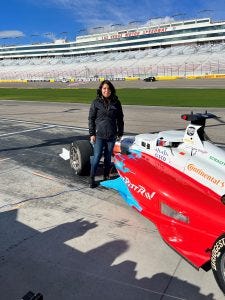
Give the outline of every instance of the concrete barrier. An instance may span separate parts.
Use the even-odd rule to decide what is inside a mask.
[[[0,83],[27,83],[28,81],[28,80],[14,79],[0,79]]]

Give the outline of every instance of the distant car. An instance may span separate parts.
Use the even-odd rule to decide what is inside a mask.
[[[133,136],[123,136],[114,146],[114,165],[118,173],[118,178],[101,182],[102,186],[117,190],[127,203],[144,216],[154,223],[165,242],[194,266],[206,270],[212,269],[215,278],[221,290],[225,293],[225,151],[209,140],[205,132],[205,126],[206,120],[211,118],[218,119],[214,114],[206,113],[194,113],[182,115],[182,119],[190,121],[185,131],[175,130],[162,131],[157,133],[146,133]],[[79,140],[71,144],[70,152],[64,150],[61,156],[65,159],[65,153],[70,161],[71,166],[78,175],[83,175],[90,167],[90,160],[93,150],[88,140]]]
[[[148,82],[152,82],[156,81],[156,78],[154,76],[151,76],[144,78],[144,81]]]
[[[62,78],[61,81],[63,83],[68,83],[69,81],[70,80],[66,78]]]

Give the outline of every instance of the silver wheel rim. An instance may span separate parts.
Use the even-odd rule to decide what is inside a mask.
[[[78,171],[80,168],[80,156],[76,148],[73,147],[71,150],[70,156],[70,160],[71,166],[75,171]]]

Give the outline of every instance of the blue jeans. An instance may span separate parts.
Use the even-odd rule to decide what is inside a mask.
[[[111,158],[116,139],[115,138],[107,139],[96,137],[96,140],[94,144],[94,155],[92,158],[91,163],[91,167],[90,176],[93,177],[97,174],[96,173],[102,154],[104,154],[104,176],[108,176],[110,171],[111,163]]]

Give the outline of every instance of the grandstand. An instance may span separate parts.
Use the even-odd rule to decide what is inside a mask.
[[[150,76],[155,76],[167,78],[214,75],[223,77],[225,73],[225,22],[214,22],[210,18],[176,21],[168,23],[142,25],[124,28],[116,31],[103,32],[75,37],[76,41],[57,40],[51,43],[43,43],[34,45],[0,46],[0,80],[54,81],[67,80],[99,80],[99,78],[119,79],[130,78],[144,78]]]

